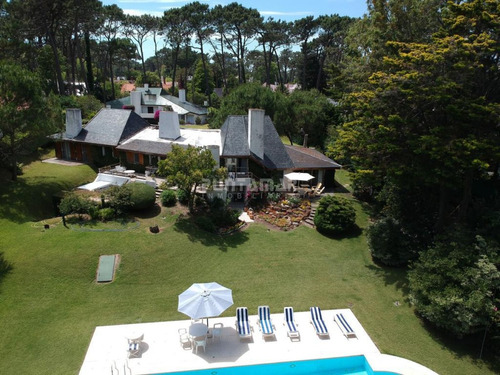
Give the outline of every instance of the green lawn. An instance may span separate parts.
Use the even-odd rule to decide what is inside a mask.
[[[494,374],[485,363],[474,360],[463,345],[444,341],[440,336],[426,329],[408,304],[406,280],[402,270],[384,269],[372,263],[364,235],[340,240],[329,239],[308,228],[302,227],[289,232],[273,231],[255,223],[242,232],[226,237],[214,236],[195,229],[172,209],[163,209],[140,218],[141,225],[124,232],[89,232],[66,229],[56,219],[46,220],[54,226],[44,231],[41,219],[48,219],[52,206],[51,196],[56,192],[93,179],[94,173],[89,167],[66,167],[35,162],[28,166],[17,183],[3,183],[0,187],[0,248],[14,269],[0,281],[1,374],[78,374],[95,326],[180,319],[188,318],[177,311],[177,296],[194,282],[216,281],[232,289],[235,304],[223,314],[232,317],[237,306],[244,305],[255,310],[260,304],[269,304],[273,313],[290,304],[299,312],[317,304],[325,309],[350,307],[383,353],[401,356],[421,363],[442,374]],[[99,286],[94,282],[99,254],[121,254],[122,258],[115,282]],[[358,224],[365,228],[368,218],[365,209],[357,203]],[[158,235],[149,234],[148,225],[158,224],[162,230]],[[472,353],[475,357],[479,350],[477,346]]]

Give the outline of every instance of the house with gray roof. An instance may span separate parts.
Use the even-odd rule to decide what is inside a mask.
[[[158,125],[152,125],[132,110],[104,108],[83,129],[80,110],[76,109],[68,109],[66,113],[66,132],[53,136],[56,141],[56,154],[58,158],[87,162],[100,166],[119,163],[138,172],[155,168],[159,160],[171,151],[173,145],[203,147],[210,150],[217,164],[227,168],[229,173],[228,191],[243,193],[256,180],[268,179],[284,181],[284,174],[301,171],[311,173],[316,179],[310,183],[322,183],[327,187],[333,187],[335,170],[342,167],[316,150],[297,146],[288,146],[283,144],[270,117],[262,109],[250,109],[247,115],[229,116],[220,129],[181,129],[177,113],[172,111],[160,111]]]
[[[198,117],[201,124],[206,123],[208,110],[206,108],[187,101],[185,89],[179,89],[179,97],[171,96],[162,88],[156,88],[150,87],[147,83],[143,87],[137,87],[134,91],[130,92],[130,96],[107,102],[106,105],[111,108],[118,109],[131,106],[137,114],[151,122],[153,121],[155,112],[168,109],[169,108],[178,114],[180,122],[188,124],[195,124]]]

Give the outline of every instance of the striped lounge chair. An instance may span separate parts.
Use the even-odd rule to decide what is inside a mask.
[[[311,318],[311,323],[315,329],[316,333],[319,337],[325,337],[329,336],[329,333],[327,328],[323,320],[321,310],[319,307],[312,307],[310,308]]]
[[[248,311],[247,307],[238,307],[236,310],[236,329],[240,338],[251,338],[252,336],[252,332],[248,319]]]
[[[297,328],[297,324],[295,322],[293,313],[293,307],[285,307],[284,310],[284,321],[283,323],[287,329],[287,332],[288,338],[289,336],[292,341],[296,340],[300,340],[300,334]]]
[[[270,310],[269,306],[259,306],[258,309],[258,319],[259,317],[258,323],[260,327],[263,337],[268,337],[275,336],[274,330],[274,326],[273,326],[270,315]]]
[[[342,313],[337,313],[334,318],[335,321],[346,338],[357,338],[355,331],[354,331],[345,318]]]

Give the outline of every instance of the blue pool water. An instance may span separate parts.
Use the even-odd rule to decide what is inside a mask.
[[[352,357],[347,357],[323,359],[277,363],[223,368],[164,373],[156,375],[256,375],[277,375],[340,375],[396,375],[395,373],[385,372],[376,372],[372,370],[369,364],[364,356],[354,356]]]

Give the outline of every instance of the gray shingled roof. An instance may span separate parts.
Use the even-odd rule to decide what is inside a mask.
[[[342,165],[340,165],[315,149],[301,147],[297,146],[285,145],[285,147],[294,165],[294,169],[340,169]]]
[[[172,150],[172,143],[161,142],[157,142],[149,140],[134,139],[115,148],[119,150],[156,155],[160,155],[164,156]]]
[[[130,137],[145,128],[149,126],[148,122],[134,112],[129,110],[103,108],[98,113],[74,139],[75,141],[108,146],[116,146],[122,141]]]
[[[107,102],[106,101],[106,105],[107,105],[114,109],[122,109],[123,107],[123,105],[129,105],[131,104],[130,100],[130,96],[128,96],[122,98]]]
[[[249,150],[248,141],[248,115],[243,116],[228,116],[221,129],[221,135],[222,139],[221,144],[223,157],[250,157],[264,166],[269,169],[284,169],[293,168],[293,163],[288,154],[269,116],[265,116],[264,125],[264,157],[263,161]]]

